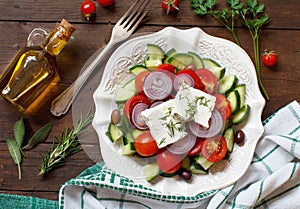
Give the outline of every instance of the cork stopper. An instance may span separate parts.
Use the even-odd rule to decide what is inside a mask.
[[[60,24],[59,25],[66,29],[71,35],[76,29],[74,26],[69,23],[66,19],[62,19]]]

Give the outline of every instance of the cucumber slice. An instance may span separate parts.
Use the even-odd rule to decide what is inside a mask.
[[[223,94],[227,94],[235,88],[237,81],[237,77],[234,75],[226,75],[228,76],[224,76],[219,82],[219,84],[218,89],[219,93]]]
[[[222,132],[223,132],[228,128],[232,126],[232,119],[231,118],[227,119],[224,123],[222,128]]]
[[[137,136],[141,134],[142,132],[143,134],[143,131],[136,129],[134,129],[131,133],[131,134],[133,138],[133,139],[137,138]]]
[[[229,92],[227,96],[227,100],[229,101],[231,107],[232,113],[230,114],[235,114],[240,108],[240,96],[238,91],[236,90]]]
[[[128,82],[124,84],[123,88],[129,90],[136,92],[135,83],[135,78],[132,79],[128,81]]]
[[[153,44],[147,44],[147,48],[148,58],[149,56],[151,60],[155,60],[158,59],[162,60],[165,56],[164,52],[160,46]]]
[[[198,164],[204,168],[204,170],[208,170],[208,168],[210,168],[214,163],[209,161],[205,158],[203,156],[199,156],[195,158],[195,160]]]
[[[185,156],[182,161],[182,163],[181,167],[186,169],[189,170],[190,170],[191,161],[189,157]]]
[[[126,132],[125,136],[123,138],[123,144],[126,145],[131,142],[134,142],[134,139],[131,133],[130,132]]]
[[[149,57],[144,61],[145,66],[149,69],[157,68],[158,66],[162,64],[162,59],[156,59]]]
[[[134,146],[134,142],[129,142],[128,144],[124,145],[124,147],[122,149],[122,154],[125,155],[131,155],[135,153],[136,153],[135,147]]]
[[[121,88],[117,89],[115,97],[115,101],[118,103],[121,103],[126,101],[131,98],[131,97],[135,95],[136,91],[135,91],[128,89],[124,88]]]
[[[237,90],[239,92],[240,98],[240,108],[242,108],[245,104],[246,87],[246,86],[245,84],[241,84],[237,86],[236,86],[234,90]]]
[[[194,162],[190,165],[190,169],[189,169],[192,173],[199,174],[206,174],[208,173],[207,170],[206,170],[199,164],[195,162]]]
[[[122,131],[118,126],[111,123],[110,122],[107,133],[106,134],[110,139],[113,142],[115,142],[122,139],[123,137],[123,133]]]
[[[162,60],[166,57],[165,56],[164,52],[160,46],[153,44],[147,44],[147,50],[148,56],[144,62],[146,67],[149,68],[155,68],[162,64]]]
[[[146,71],[148,71],[147,67],[143,65],[137,65],[133,66],[130,68],[129,69],[130,72],[136,75],[137,75],[141,72]]]
[[[192,56],[194,58],[193,63],[193,65],[194,63],[197,69],[202,68],[204,68],[204,65],[201,57],[197,54],[193,52],[190,52],[189,50],[188,54]]]
[[[208,58],[203,58],[202,61],[204,65],[204,68],[208,69],[214,73],[219,80],[224,77],[226,70],[226,68],[221,66],[220,64],[213,60]]]
[[[159,166],[155,163],[151,163],[153,164],[148,164],[144,166],[143,167],[143,171],[147,181],[151,181],[152,180],[157,176],[159,175],[160,171]]]
[[[126,104],[122,103],[118,103],[118,108],[120,111],[120,115],[121,119],[120,120],[120,124],[122,124],[122,128],[121,126],[123,133],[131,132],[129,131],[131,128],[130,122],[127,119],[124,114],[124,105]]]
[[[221,67],[216,69],[215,70],[215,74],[218,79],[219,80],[223,78],[226,72],[226,68],[225,67]]]
[[[227,143],[227,148],[228,152],[232,152],[233,151],[234,143],[234,132],[233,128],[227,128],[224,133],[223,135]]]
[[[165,54],[165,58],[163,59],[163,63],[168,63],[169,58],[176,54],[178,52],[173,48],[171,49]]]
[[[250,112],[250,106],[247,104],[245,104],[234,116],[233,114],[232,121],[234,125],[236,125],[241,123],[249,116]]]
[[[182,70],[188,65],[192,63],[193,63],[194,58],[190,55],[186,53],[176,53],[175,55],[170,58],[169,57],[168,63],[172,65],[180,71],[181,70]]]

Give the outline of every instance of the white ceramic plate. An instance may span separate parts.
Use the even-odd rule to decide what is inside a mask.
[[[209,35],[198,28],[194,28],[186,30],[180,30],[172,27],[168,27],[156,33],[141,36],[131,39],[120,46],[112,55],[106,64],[101,83],[93,95],[96,109],[93,126],[97,133],[99,138],[101,152],[104,161],[109,168],[117,173],[129,178],[135,182],[169,195],[178,195],[191,196],[217,189],[223,188],[237,181],[246,171],[251,161],[257,143],[263,132],[263,126],[261,120],[261,114],[265,104],[265,101],[260,92],[258,87],[255,69],[251,60],[244,50],[235,44],[229,41]],[[226,73],[236,75],[240,83],[246,84],[246,103],[250,105],[251,111],[249,118],[242,128],[246,136],[244,146],[235,146],[228,160],[224,160],[214,165],[208,175],[193,175],[193,182],[186,182],[177,178],[163,178],[158,180],[156,184],[151,184],[144,180],[141,161],[119,154],[119,146],[114,145],[105,134],[110,120],[110,115],[112,111],[116,106],[114,102],[114,96],[115,90],[123,84],[131,75],[128,71],[129,67],[139,63],[142,63],[146,55],[146,43],[151,43],[159,45],[165,51],[174,48],[179,52],[193,51],[199,54],[203,58],[211,58],[226,67]]]

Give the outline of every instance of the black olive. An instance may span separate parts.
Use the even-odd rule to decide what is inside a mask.
[[[178,175],[183,179],[188,181],[189,180],[192,178],[192,174],[191,171],[190,171],[186,169],[182,168],[181,170],[180,168]]]
[[[114,109],[111,115],[111,122],[116,125],[117,124],[119,123],[121,118],[120,114],[120,110],[119,109],[115,109],[115,111]]]
[[[241,130],[237,130],[235,134],[234,139],[237,144],[244,142],[245,136],[244,132]]]

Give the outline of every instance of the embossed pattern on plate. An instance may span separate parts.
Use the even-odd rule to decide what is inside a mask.
[[[215,37],[207,34],[198,28],[193,28],[186,30],[180,30],[172,27],[168,27],[156,33],[140,36],[127,41],[118,48],[109,59],[105,68],[101,83],[93,95],[96,108],[95,116],[93,122],[93,126],[97,133],[99,138],[101,152],[104,161],[109,168],[117,173],[127,177],[136,183],[146,186],[161,192],[167,195],[183,196],[192,196],[200,194],[204,194],[209,191],[223,188],[237,181],[246,171],[251,162],[256,145],[263,132],[263,126],[261,120],[261,115],[265,102],[259,90],[254,66],[251,60],[244,50],[235,44],[227,40]],[[110,120],[110,113],[116,106],[114,102],[114,94],[116,89],[121,86],[124,82],[132,77],[128,70],[129,67],[137,64],[141,64],[146,56],[146,43],[151,43],[159,45],[165,51],[174,48],[180,52],[194,51],[204,58],[210,58],[218,62],[226,68],[226,73],[236,75],[241,83],[245,83],[247,87],[246,94],[246,101],[251,107],[251,112],[247,122],[241,127],[246,136],[245,142],[243,146],[235,146],[228,160],[224,160],[215,164],[208,175],[193,175],[193,181],[189,183],[175,178],[162,178],[155,184],[151,184],[144,180],[142,169],[142,161],[137,159],[121,155],[118,146],[111,143],[105,134]]]

